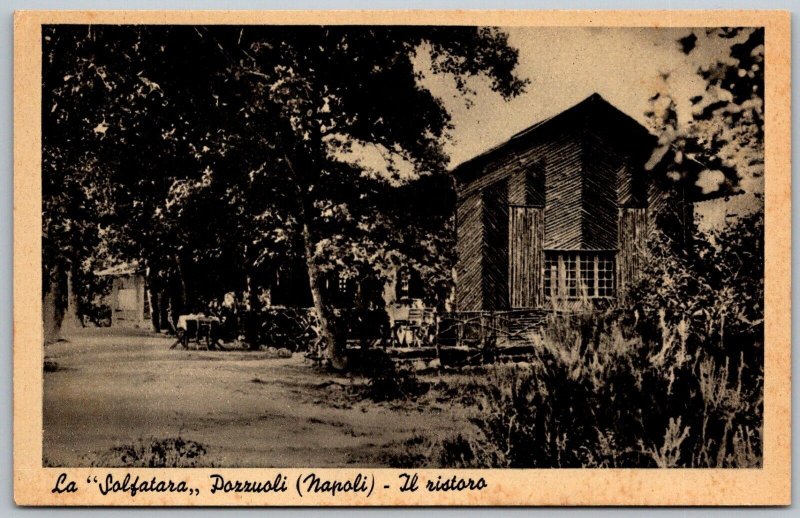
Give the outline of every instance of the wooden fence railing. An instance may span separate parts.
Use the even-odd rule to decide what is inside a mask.
[[[501,311],[452,312],[441,316],[439,324],[438,340],[441,345],[479,347],[511,345],[529,340],[530,333],[541,327],[546,318],[547,312],[542,310],[511,310]]]

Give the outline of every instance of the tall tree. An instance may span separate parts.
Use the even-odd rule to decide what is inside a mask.
[[[507,98],[520,93],[526,83],[512,74],[517,62],[517,52],[508,46],[506,34],[494,29],[469,27],[318,27],[280,28],[239,31],[237,42],[240,52],[230,70],[235,76],[249,78],[254,94],[252,108],[277,123],[277,133],[270,140],[276,152],[283,155],[275,165],[295,191],[296,201],[294,211],[308,273],[312,297],[327,347],[328,359],[335,369],[345,367],[344,343],[332,331],[330,305],[325,301],[320,270],[327,256],[348,257],[368,250],[365,259],[374,263],[385,257],[402,231],[394,226],[377,239],[375,230],[385,218],[379,207],[370,206],[370,191],[378,180],[364,164],[347,159],[347,154],[368,148],[376,149],[386,159],[384,182],[402,184],[404,163],[413,179],[421,174],[444,175],[447,161],[441,143],[450,128],[448,115],[441,102],[420,85],[414,58],[425,48],[431,55],[434,72],[452,74],[460,91],[467,94],[467,77],[482,74],[490,78],[495,91]],[[348,224],[370,236],[372,250],[347,238],[343,226]],[[229,45],[220,41],[220,47],[230,53]]]
[[[351,273],[366,265],[386,274],[399,264],[413,264],[438,285],[446,282],[435,257],[447,254],[448,199],[442,143],[451,128],[449,117],[441,102],[419,84],[418,53],[429,52],[434,72],[450,74],[466,96],[469,76],[488,75],[495,91],[506,98],[520,93],[526,83],[513,75],[518,53],[509,47],[505,34],[495,29],[466,27],[58,27],[45,30],[45,157],[54,164],[45,171],[46,181],[55,181],[44,210],[52,214],[64,209],[59,182],[75,181],[84,188],[94,184],[106,186],[112,201],[101,206],[89,204],[92,214],[82,216],[69,208],[65,219],[81,225],[96,222],[90,233],[118,256],[141,258],[167,278],[178,276],[185,300],[193,289],[185,270],[205,263],[208,273],[224,262],[242,264],[245,271],[294,252],[304,258],[314,301],[333,366],[343,367],[343,349],[330,324],[330,306],[320,285],[325,269],[343,268]],[[44,232],[58,236],[48,248],[59,258],[71,237],[57,233],[48,218]],[[78,177],[73,174],[85,154],[90,171],[99,178]],[[91,255],[85,251],[68,254],[76,258]],[[230,287],[231,278],[219,282]]]
[[[204,267],[205,274],[223,271],[219,263],[241,264],[246,230],[255,226],[241,219],[248,208],[239,201],[248,185],[242,181],[257,156],[251,136],[242,133],[236,106],[219,105],[217,89],[233,98],[237,84],[223,81],[219,72],[228,63],[210,43],[194,27],[90,26],[52,26],[44,30],[43,133],[45,244],[45,269],[59,277],[61,270],[71,269],[76,286],[91,285],[91,271],[104,261],[135,260],[149,267],[151,289],[175,291],[174,311],[181,311],[197,293],[196,288],[217,283],[193,284],[186,273]]]

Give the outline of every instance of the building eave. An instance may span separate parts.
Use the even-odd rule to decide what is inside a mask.
[[[536,123],[514,135],[508,140],[458,165],[450,171],[457,182],[468,182],[472,180],[472,176],[479,176],[480,169],[489,162],[505,154],[509,154],[527,146],[544,136],[559,130],[564,123],[585,117],[593,111],[605,110],[605,113],[610,115],[617,119],[616,124],[627,127],[626,144],[634,146],[641,144],[652,149],[656,144],[658,139],[637,121],[608,102],[598,94],[594,93],[582,101],[559,113]]]

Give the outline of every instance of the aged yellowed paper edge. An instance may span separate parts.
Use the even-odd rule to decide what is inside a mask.
[[[381,12],[313,11],[301,12],[193,11],[109,11],[105,12],[29,11],[15,14],[14,57],[14,493],[18,505],[538,505],[785,505],[790,503],[791,461],[791,329],[790,292],[791,288],[790,17],[788,12],[764,11],[390,11]],[[377,493],[371,497],[347,495],[307,495],[301,498],[292,490],[276,495],[209,494],[209,473],[223,473],[240,479],[273,477],[279,471],[293,481],[299,474],[313,469],[64,469],[42,467],[42,416],[43,366],[41,300],[41,25],[58,23],[153,24],[418,24],[518,26],[619,26],[673,27],[764,26],[766,30],[765,106],[766,240],[764,458],[763,469],[695,470],[459,470],[459,476],[484,477],[489,487],[476,493]],[[60,471],[68,471],[71,478],[85,481],[88,476],[138,474],[145,478],[182,480],[201,489],[201,495],[144,493],[132,497],[122,494],[102,496],[96,491],[83,490],[72,494],[55,494],[50,491]],[[376,486],[396,482],[401,469],[316,469],[317,474],[373,475]],[[454,470],[415,470],[427,476],[450,473]]]

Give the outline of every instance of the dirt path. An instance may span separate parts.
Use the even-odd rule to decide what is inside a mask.
[[[102,335],[94,330],[47,347],[45,356],[58,364],[56,372],[45,372],[44,395],[44,459],[49,466],[87,466],[112,447],[152,438],[163,439],[180,436],[201,443],[209,450],[201,464],[230,467],[381,466],[390,452],[404,448],[401,442],[419,433],[447,434],[463,428],[467,423],[438,405],[396,404],[354,400],[344,392],[351,380],[318,373],[299,354],[289,359],[269,359],[264,353],[168,350],[173,340],[153,334]]]

